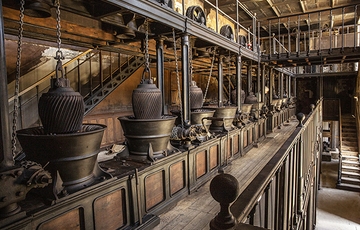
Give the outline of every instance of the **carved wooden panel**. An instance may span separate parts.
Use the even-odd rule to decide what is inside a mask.
[[[184,171],[185,165],[184,161],[180,161],[170,166],[170,189],[171,195],[175,194],[178,191],[185,187],[185,175]]]
[[[251,129],[253,128],[249,129],[248,134],[249,134],[248,138],[248,142],[249,144],[253,142],[253,129]]]
[[[198,178],[205,174],[206,172],[206,152],[205,150],[196,154],[196,178]]]
[[[229,158],[232,156],[231,145],[232,143],[232,139],[229,137],[227,140],[227,148],[226,157]]]
[[[248,145],[248,136],[247,138],[248,134],[248,132],[246,129],[243,133],[243,147],[247,147]]]
[[[53,219],[41,224],[38,229],[41,230],[61,230],[65,229],[80,230],[85,229],[83,223],[83,210],[81,209],[74,209]]]
[[[164,183],[164,175],[163,171],[159,171],[159,172],[153,174],[145,178],[145,193],[146,209],[148,210],[164,200],[165,196]]]
[[[233,138],[233,153],[236,154],[239,152],[239,135],[234,135]]]
[[[124,195],[125,191],[124,189],[120,189],[111,193],[96,199],[94,202],[94,213],[95,225],[96,229],[106,230],[107,229],[117,229],[121,227],[125,224],[124,218],[126,210],[124,199]]]
[[[254,132],[255,139],[256,141],[259,137],[259,129],[260,125],[255,125],[254,130],[255,134]]]
[[[212,146],[211,145],[209,154],[210,156],[210,169],[212,169],[216,167],[217,165],[218,167],[218,145],[214,145],[216,146]]]

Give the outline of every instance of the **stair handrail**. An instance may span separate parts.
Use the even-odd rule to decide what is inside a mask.
[[[351,99],[354,100],[354,113],[353,115],[355,116],[356,128],[357,144],[358,148],[358,152],[360,152],[360,140],[359,133],[360,135],[359,131],[360,125],[359,116],[360,116],[358,108],[359,105],[358,94],[357,92],[356,96],[355,96]],[[360,154],[359,157],[358,161],[360,162]]]
[[[23,95],[31,90],[35,88],[39,85],[47,80],[52,76],[56,74],[55,73],[56,71],[54,70],[42,78],[25,89],[20,92],[19,93],[18,95],[19,97]],[[63,67],[65,67],[69,65],[80,58],[81,57],[87,54],[93,50],[94,49],[88,49],[67,62],[63,64]],[[9,103],[14,100],[15,96],[13,96],[8,99],[8,101]]]
[[[341,184],[342,170],[342,119],[341,104],[341,100],[339,100],[339,149],[339,156],[338,173],[338,184]]]

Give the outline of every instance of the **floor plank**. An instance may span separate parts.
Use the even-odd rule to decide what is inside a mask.
[[[168,230],[177,229],[182,230],[187,229],[191,230],[196,229],[201,229],[205,230],[209,229],[209,222],[216,216],[220,209],[219,205],[212,197],[209,191],[210,180],[196,191],[183,199],[171,210],[160,215],[160,224],[153,229],[156,230]],[[225,173],[229,173],[238,179],[241,193],[245,189],[250,182],[254,179],[258,172],[262,169],[295,129],[298,123],[298,121],[293,117],[290,122],[278,129],[261,143],[259,148],[253,148],[243,156],[230,162],[227,167],[224,168]]]

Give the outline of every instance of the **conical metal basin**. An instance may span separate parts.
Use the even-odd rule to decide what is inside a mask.
[[[254,104],[243,104],[242,103],[241,108],[242,113],[247,114],[249,114],[250,113],[252,108]]]
[[[147,156],[149,151],[149,145],[151,144],[152,149],[154,157],[162,156],[166,155],[167,149],[168,144],[170,140],[170,136],[175,122],[176,116],[167,115],[159,119],[136,119],[133,117],[120,117],[118,118],[120,122],[123,129],[124,134],[126,138],[130,154],[141,156]]]
[[[94,178],[93,172],[97,164],[97,156],[99,152],[103,133],[106,127],[105,125],[95,124],[83,124],[80,132],[68,134],[47,135],[42,127],[29,128],[17,131],[17,137],[26,155],[26,159],[37,162],[43,165],[49,164],[45,167],[54,175],[58,171],[60,176],[67,191],[72,192],[76,191],[84,187],[92,184],[96,178]]]
[[[213,117],[215,112],[215,110],[205,109],[197,109],[193,111],[191,111],[191,124],[194,125],[198,126],[202,125],[202,119],[205,117]],[[212,124],[212,120],[208,119],[210,120],[204,120],[204,125],[208,127]]]
[[[237,107],[233,107],[227,106],[228,107],[212,108],[215,109],[215,113],[214,113],[213,117],[223,119],[221,120],[213,120],[211,125],[210,128],[212,130],[223,130],[224,128],[227,129],[231,128],[237,109]]]
[[[215,109],[196,109],[191,111],[191,125],[195,125],[198,126],[202,125],[202,118],[207,117],[213,117],[214,112],[215,114]],[[175,121],[175,125],[180,125],[181,123],[181,115],[179,110],[172,110],[171,113],[177,116],[177,118]],[[204,123],[208,128],[211,125],[212,121],[210,120],[205,120]]]

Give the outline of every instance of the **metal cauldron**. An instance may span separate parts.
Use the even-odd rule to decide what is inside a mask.
[[[97,124],[83,124],[80,132],[68,134],[47,135],[42,127],[29,128],[17,131],[17,137],[26,155],[26,159],[40,163],[42,165],[49,163],[45,168],[55,176],[58,171],[64,186],[67,191],[71,193],[93,184],[96,179],[93,173],[97,164],[97,156],[99,152],[101,142],[106,126]]]
[[[197,109],[193,111],[191,111],[191,124],[194,125],[198,126],[202,125],[202,119],[206,117],[213,117],[215,112],[215,110],[205,109]],[[208,129],[212,123],[212,120],[208,119],[209,120],[204,120],[204,125],[206,125]]]
[[[242,113],[247,114],[249,114],[250,113],[253,106],[253,104],[243,104],[242,103],[241,108]]]
[[[191,125],[195,125],[197,126],[202,125],[202,118],[207,117],[213,117],[214,112],[215,114],[215,109],[196,109],[191,111]],[[179,110],[171,110],[170,112],[176,116],[177,116],[175,123],[176,126],[181,124],[181,115]],[[212,121],[210,120],[205,120],[204,123],[208,128],[211,125]]]
[[[150,150],[149,146],[151,143],[152,153],[154,158],[166,156],[167,154],[167,148],[170,140],[170,136],[175,122],[176,116],[166,115],[159,119],[136,119],[132,116],[124,117],[119,117],[118,119],[120,122],[123,129],[124,134],[126,138],[130,154],[143,157],[147,157]]]
[[[211,109],[215,109],[215,112],[213,116],[215,118],[219,118],[223,120],[212,120],[212,123],[210,127],[210,130],[221,130],[221,132],[224,128],[226,129],[230,129],[231,127],[236,114],[237,108],[238,107],[234,107],[226,106],[227,107],[213,108],[208,108]]]

